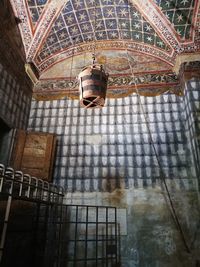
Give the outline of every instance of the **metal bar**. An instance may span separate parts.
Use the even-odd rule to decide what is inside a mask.
[[[87,249],[88,235],[88,206],[86,209],[86,229],[85,244],[85,261],[84,266],[87,267]]]
[[[87,258],[88,263],[90,261],[94,261],[95,262],[96,261],[96,257],[92,258]],[[76,262],[84,262],[85,260],[85,258],[81,258],[83,259],[76,259]],[[101,259],[101,261],[105,260],[105,257],[99,257],[98,260],[100,261]],[[68,260],[68,262],[74,262],[74,260]],[[112,259],[112,257],[108,257],[108,259]]]
[[[40,209],[41,203],[37,203],[36,206],[36,219],[34,223],[34,229],[33,227],[34,234],[33,245],[32,254],[34,265],[36,265],[36,250],[37,246],[38,230],[39,219]]]
[[[89,239],[86,241],[91,242],[95,242],[96,241],[96,237],[95,239]],[[106,241],[106,238],[104,239],[98,238],[99,243],[101,241],[102,242]],[[112,242],[113,240],[113,238],[108,238],[107,241],[108,241]],[[67,241],[74,242],[75,242],[75,239],[70,239]],[[85,239],[81,240],[83,239],[80,239],[79,242],[85,242]]]
[[[118,229],[117,227],[118,233],[118,260],[119,264],[121,261],[121,252],[120,254],[121,248],[121,242],[120,238],[121,240],[120,231],[121,233],[120,228],[120,224],[117,224]]]
[[[74,267],[78,266],[76,264],[76,260],[78,259],[76,259],[77,245],[77,229],[78,231],[77,227],[77,223],[76,223],[75,224],[75,235],[74,250]],[[76,222],[79,220],[78,219],[78,206],[76,206]]]
[[[56,224],[61,230],[64,224],[66,228],[70,229],[70,224],[74,226],[73,229],[73,238],[68,238],[67,240],[63,240],[63,231],[61,236],[59,235],[56,236],[55,245],[59,249],[63,248],[66,244],[69,247],[73,248],[73,253],[72,258],[68,258],[70,257],[64,253],[57,251],[57,257],[55,257],[55,262],[54,266],[57,267],[64,266],[68,263],[72,266],[78,267],[81,262],[81,266],[87,267],[90,264],[94,264],[91,266],[115,266],[118,262],[118,256],[117,236],[118,232],[117,221],[117,211],[115,207],[109,207],[105,206],[102,210],[104,213],[104,217],[100,220],[100,210],[101,206],[87,205],[76,205],[70,204],[62,207],[68,207],[72,213],[72,217],[66,216],[66,211],[62,220],[59,219],[60,209],[57,215],[55,215],[55,221],[52,225]],[[82,224],[84,227],[84,236],[83,238],[83,232],[79,238],[78,232]],[[94,236],[89,236],[90,225],[94,230],[93,225],[95,226]],[[81,208],[85,208],[84,217],[79,218]],[[90,212],[90,207],[94,209],[96,213],[91,219]],[[112,220],[109,220],[109,214],[112,210],[113,215]],[[92,254],[94,250],[94,255],[89,255],[88,249],[92,249],[91,252]],[[101,225],[103,226],[101,234],[99,231],[99,227]],[[84,248],[83,255],[79,249],[80,244],[80,248]],[[100,256],[100,248],[102,246],[102,253]],[[56,207],[60,207],[60,205],[56,203]],[[97,247],[94,249],[93,244]],[[112,229],[110,234],[110,228]]]
[[[36,179],[35,189],[33,195],[34,198],[37,199],[37,196],[38,192],[37,194],[38,188],[38,179]]]
[[[62,235],[61,234],[62,231],[61,231],[63,223],[62,220],[63,222],[62,217],[63,209],[63,205],[60,205],[60,221],[58,235],[59,240],[58,247],[58,260],[57,265],[58,267],[61,266],[61,260],[62,246],[61,241],[60,243]]]
[[[106,257],[106,267],[108,267],[108,253],[107,255],[108,250],[107,252],[108,246],[108,208],[106,208],[106,253],[105,251]]]
[[[117,251],[118,247],[117,238],[117,210],[118,209],[114,208],[115,212],[115,247],[116,245],[115,252],[115,262],[117,267],[118,259],[117,255],[118,253],[117,254],[118,249]]]
[[[92,205],[80,204],[81,205],[77,204],[67,204],[67,206],[77,207],[75,206],[82,207],[94,207],[92,208],[100,207],[96,205]],[[113,206],[99,206],[102,208],[106,208],[104,209],[109,208],[113,208]]]
[[[44,225],[44,237],[43,241],[44,239],[44,244],[46,243],[47,237],[48,222],[49,214],[49,207],[50,207],[49,205],[45,205],[45,209],[44,222],[43,221]],[[44,258],[45,252],[45,245],[43,248],[43,261],[42,265],[45,261],[45,256]],[[41,262],[41,259],[40,260]]]
[[[39,190],[40,188],[39,192],[38,197],[39,195],[39,200],[43,200],[43,193],[44,189],[43,191],[44,182],[40,179],[38,179],[39,184],[38,182],[39,186]]]
[[[57,201],[58,198],[61,203],[64,195],[63,191],[64,192],[62,188],[52,184],[51,185],[47,182],[40,179],[38,179],[27,174],[24,174],[20,171],[14,171],[13,169],[9,167],[8,166],[7,170],[11,170],[12,169],[13,173],[13,178],[11,178],[8,174],[4,174],[4,172],[2,168],[6,168],[1,163],[0,166],[2,170],[0,174],[1,179],[0,184],[0,192],[6,195],[6,194],[11,196],[14,191],[14,193],[13,197],[22,198],[20,197],[30,199],[34,201],[36,200],[40,200],[46,202],[52,202],[52,203]],[[18,189],[11,192],[10,190],[5,191],[3,185],[5,185],[5,188],[10,188],[10,183],[14,183],[15,187],[13,188]],[[52,193],[55,195],[53,198],[50,197]],[[19,185],[19,189],[15,186]],[[18,194],[15,193],[18,192]]]
[[[6,237],[7,230],[9,217],[10,213],[11,205],[12,201],[12,197],[10,196],[8,196],[8,199],[6,209],[5,215],[4,224],[1,237],[0,248],[0,263],[1,263],[3,255],[3,253]]]
[[[52,203],[48,204],[47,201],[40,200],[36,199],[30,199],[26,197],[12,196],[14,195],[2,193],[1,195],[6,197],[11,196],[14,198],[12,199],[25,201],[27,202],[38,203],[49,205],[56,204],[58,203]]]
[[[6,177],[6,175],[10,176],[11,174],[10,180],[11,178],[11,181],[10,186],[8,199],[6,209],[5,215],[3,228],[1,237],[0,246],[0,263],[1,263],[3,255],[3,253],[6,237],[8,224],[10,212],[11,209],[12,199],[13,184],[14,178],[14,170],[10,168],[7,168],[5,172],[5,176],[3,177]],[[7,172],[9,173],[6,173]]]
[[[23,173],[20,171],[16,171],[15,174],[15,179],[16,177],[18,184],[19,182],[19,196],[22,196],[22,192],[23,182]]]
[[[0,164],[0,192],[2,192],[3,184],[5,170],[5,166],[2,164]]]
[[[30,253],[31,260],[32,264],[37,262],[39,256],[40,259],[43,254],[45,247],[43,244],[45,245],[48,238],[47,233],[48,228],[49,224],[49,207],[60,207],[58,213],[54,215],[57,219],[57,215],[62,217],[62,207],[64,192],[63,188],[49,183],[36,178],[31,176],[20,171],[15,171],[9,167],[5,168],[4,164],[0,164],[0,192],[2,197],[7,199],[5,210],[3,225],[3,228],[0,239],[0,262],[2,261],[3,257],[8,229],[8,221],[9,221],[12,204],[12,200],[20,200],[38,204],[37,205],[36,224],[34,230],[35,232],[34,236],[33,245],[36,245],[39,237],[37,229],[42,222],[42,228],[44,225],[44,234],[42,240],[42,250],[38,253],[34,249],[35,253]],[[55,223],[52,224],[53,228],[56,225],[58,231],[58,235],[56,237],[56,241],[59,242],[58,247],[58,266],[60,267],[62,262],[62,256],[60,251],[61,241],[60,243],[61,238],[62,220],[60,220],[58,225]],[[45,209],[45,215],[39,213],[43,211],[40,209],[41,203]],[[76,232],[76,244],[78,239],[77,236],[77,229]],[[39,221],[39,217],[41,217],[42,221]],[[76,207],[78,217],[78,206],[77,209]],[[54,254],[52,259],[55,260]],[[54,264],[52,261],[49,263]],[[76,223],[76,229],[78,226]]]
[[[27,184],[28,187],[26,196],[27,196],[28,199],[30,196],[30,189],[31,179],[30,175],[27,176],[28,180],[28,186]]]
[[[36,199],[32,198],[28,198],[25,196],[20,197],[20,196],[7,193],[4,192],[0,194],[3,196],[8,196],[6,197],[11,196],[15,199],[18,200],[22,200],[30,202],[39,203],[37,202],[43,203],[49,205],[54,204],[58,204],[54,202],[51,202],[49,203],[45,200]]]
[[[88,222],[84,221],[78,221],[77,224],[84,224],[85,222],[85,224]],[[102,221],[98,221],[100,222],[97,222],[97,224],[104,224],[106,223]],[[108,225],[112,225],[113,223],[113,225],[116,223],[112,222],[107,222]],[[96,222],[92,221],[89,221],[88,224],[93,224]],[[70,223],[76,223],[76,221],[69,221],[71,222],[67,222]]]
[[[96,267],[98,266],[98,207],[96,207]]]

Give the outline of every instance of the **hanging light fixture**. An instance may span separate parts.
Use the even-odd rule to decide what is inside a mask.
[[[93,60],[92,65],[83,68],[78,76],[79,84],[80,98],[80,102],[82,106],[86,108],[103,107],[105,103],[106,93],[107,90],[108,74],[104,72],[103,66],[95,63],[96,55],[96,33],[95,35],[96,27],[96,1],[95,4],[95,15],[94,36],[94,45],[93,47],[94,49],[92,57]]]
[[[93,64],[90,66],[88,66],[83,69],[82,70],[79,75],[79,82],[80,98],[80,104],[86,108],[99,107],[103,107],[105,103],[108,76],[105,72],[102,66],[102,65]]]

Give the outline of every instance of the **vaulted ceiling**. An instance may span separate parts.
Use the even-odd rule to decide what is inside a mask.
[[[179,81],[173,70],[177,57],[184,54],[188,56],[200,53],[200,0],[194,0],[68,0],[10,0],[16,17],[22,21],[19,25],[24,45],[27,62],[33,62],[37,68],[40,76],[39,81],[34,87],[35,96],[46,97],[69,95],[73,97],[78,97],[76,76],[85,65],[91,64],[92,53],[96,50],[96,62],[103,65],[109,75],[108,97],[120,97],[134,92],[136,83],[142,95],[156,95],[170,90],[177,94],[181,93]]]

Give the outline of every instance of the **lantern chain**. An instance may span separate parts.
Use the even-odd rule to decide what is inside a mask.
[[[92,63],[93,65],[95,64],[96,56],[96,32],[97,16],[97,5],[96,1],[98,0],[95,0],[95,4],[94,15],[94,19],[93,34],[93,46],[92,61],[93,59]]]
[[[75,43],[75,38],[72,38],[73,43],[72,50],[71,64],[70,69],[70,83],[72,83],[72,73],[73,67],[74,57]]]

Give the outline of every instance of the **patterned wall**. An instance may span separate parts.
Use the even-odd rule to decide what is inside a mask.
[[[76,44],[77,44],[94,40],[94,27],[96,28],[95,33],[95,38],[98,40],[115,40],[122,39],[127,40],[127,39],[145,43],[156,47],[165,51],[169,51],[169,48],[165,41],[159,37],[159,36],[155,31],[152,26],[134,6],[130,5],[128,1],[114,0],[116,1],[107,1],[103,0],[99,1],[89,1],[79,0],[77,1],[68,1],[62,10],[61,14],[56,19],[40,52],[36,60],[39,62],[42,61],[51,55]]]
[[[3,66],[0,62],[0,107],[1,105],[0,112],[0,118],[4,120],[4,121],[9,127],[14,128],[25,128],[27,127],[29,115],[31,99],[31,93],[27,94],[21,89],[20,85],[22,84],[18,83],[17,78],[13,77]]]
[[[70,191],[111,191],[117,188],[124,188],[154,186],[158,181],[160,174],[157,160],[151,145],[148,130],[145,124],[144,118],[141,114],[137,95],[132,95],[128,97],[119,99],[109,99],[103,109],[87,110],[80,108],[78,101],[65,99],[50,101],[38,101],[33,100],[30,116],[29,125],[30,130],[49,132],[58,134],[58,139],[57,154],[55,163],[54,180],[59,184],[63,186]],[[161,164],[166,176],[180,187],[192,185],[195,175],[195,171],[192,165],[192,159],[189,148],[187,144],[187,134],[185,131],[186,122],[185,105],[183,98],[168,94],[156,97],[141,98],[144,105],[145,112],[148,117],[153,140]]]
[[[187,121],[188,123],[187,125],[188,141],[190,145],[193,152],[193,157],[195,165],[196,170],[199,178],[200,176],[200,171],[199,162],[200,156],[199,151],[200,153],[200,141],[199,137],[200,131],[200,119],[199,115],[200,107],[200,101],[199,103],[200,98],[200,94],[199,90],[200,86],[200,80],[197,78],[193,78],[193,79],[187,82],[187,88],[185,96],[185,101]]]

